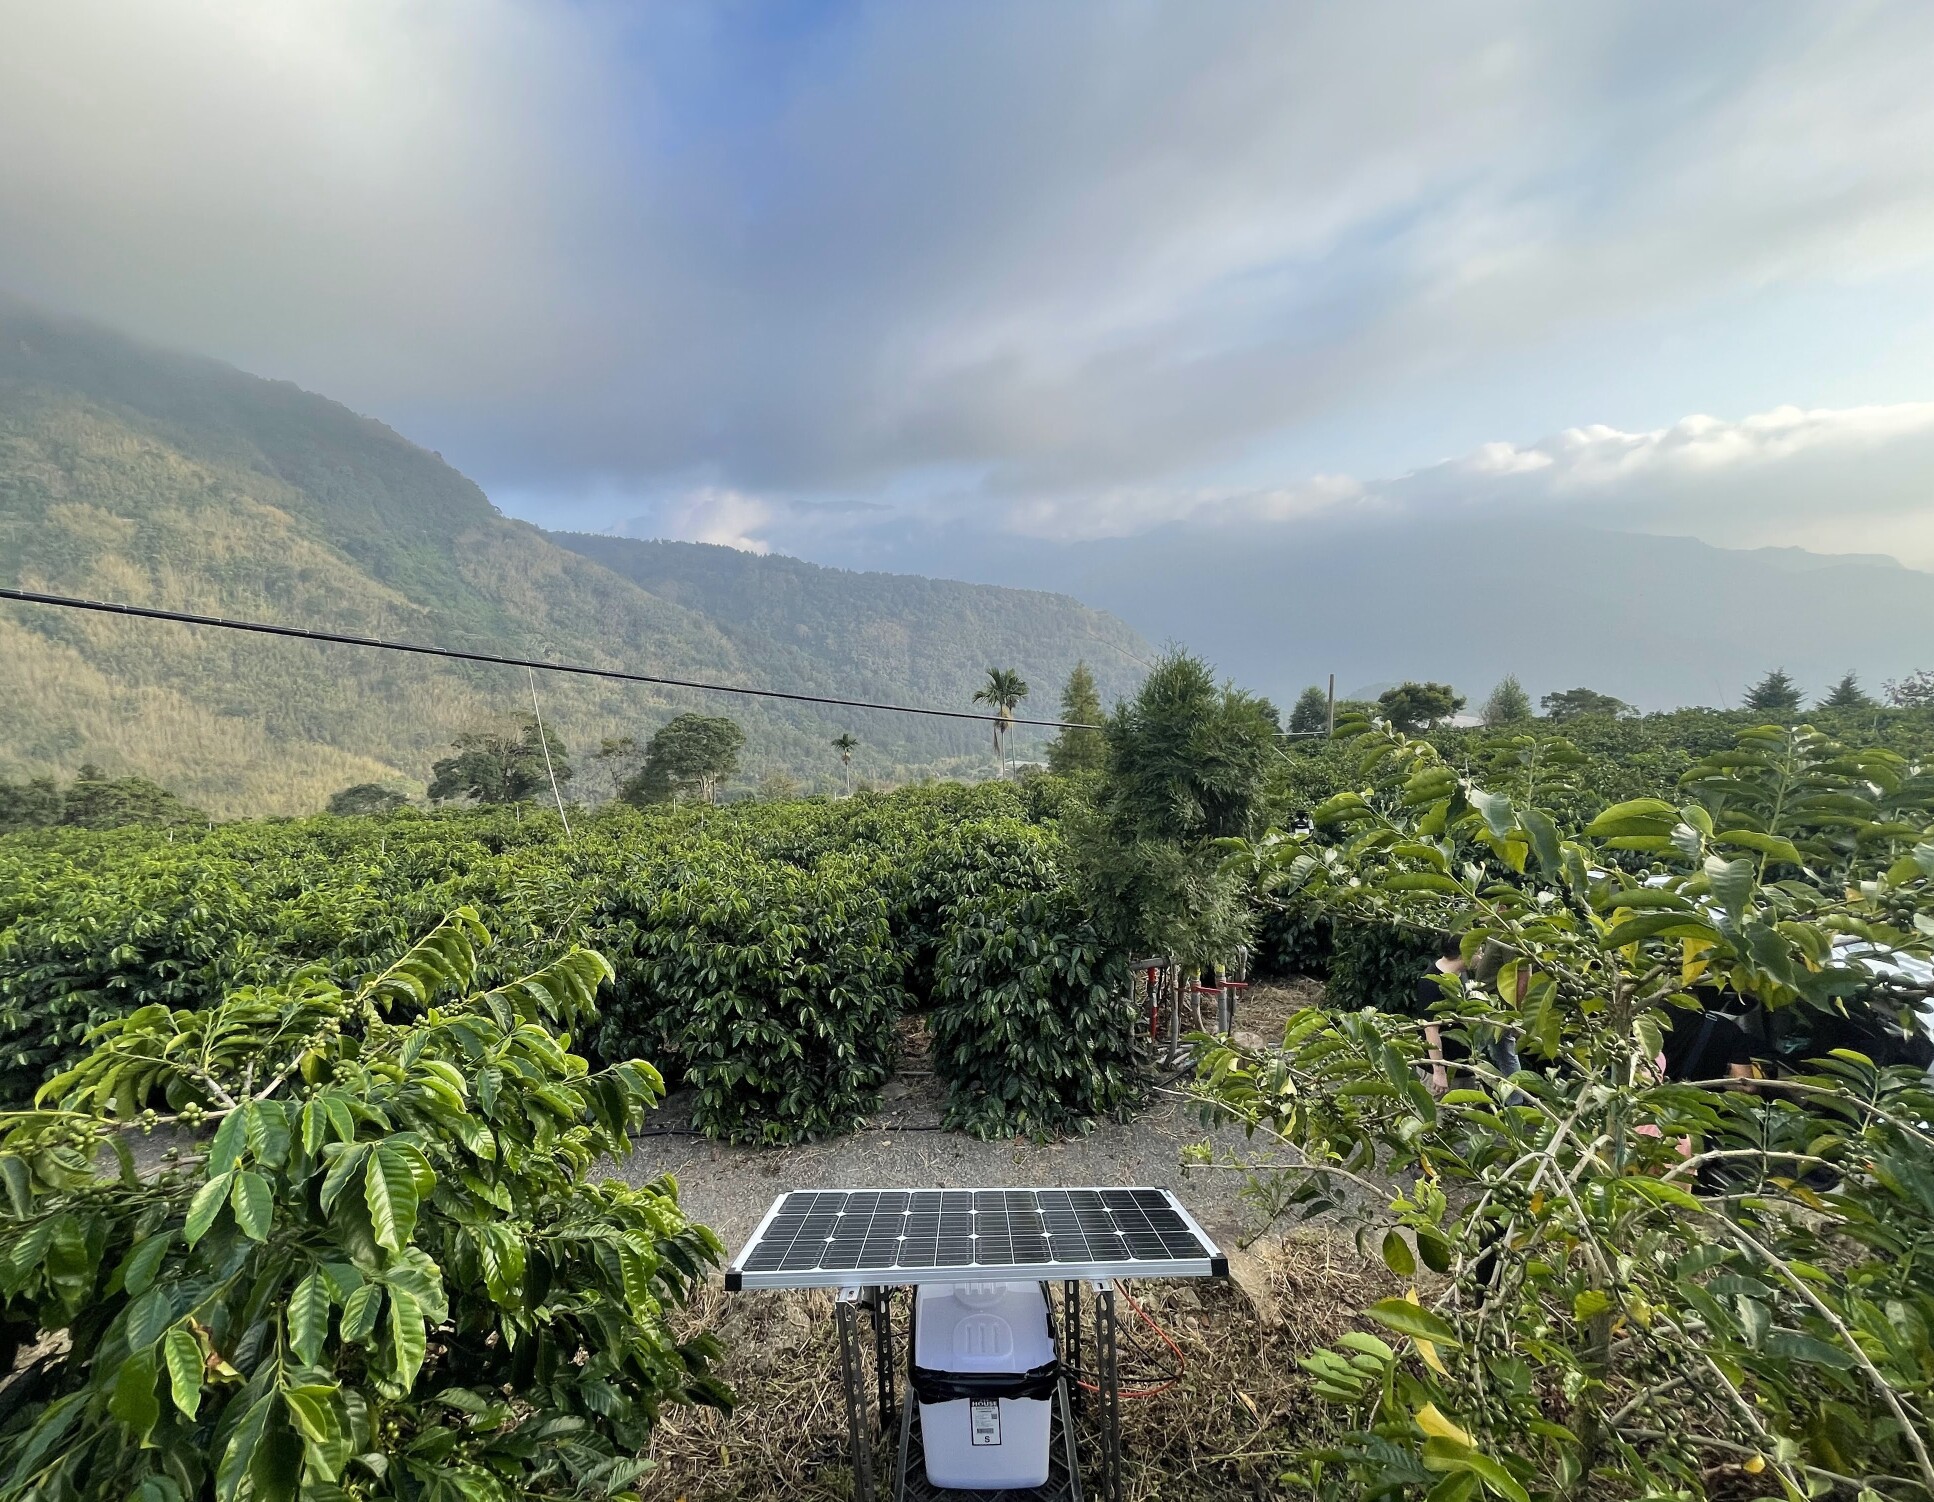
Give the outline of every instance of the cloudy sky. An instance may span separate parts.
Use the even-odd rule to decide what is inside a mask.
[[[830,561],[864,559],[875,541],[970,530],[1060,539],[1127,535],[1194,515],[1254,520],[1512,504],[1705,538],[1934,559],[1934,12],[1926,3],[1335,4],[604,3],[576,0],[0,0],[0,289],[325,391],[445,454],[508,510],[546,523],[783,548]]]

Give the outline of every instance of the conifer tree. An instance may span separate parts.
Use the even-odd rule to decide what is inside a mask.
[[[1775,669],[1748,690],[1744,703],[1745,708],[1756,711],[1780,713],[1795,711],[1801,707],[1803,695],[1801,689],[1783,669]]]
[[[1860,686],[1856,674],[1850,670],[1833,688],[1821,702],[1822,708],[1853,710],[1873,707],[1874,701]]]
[[[1100,729],[1063,729],[1048,747],[1047,757],[1050,770],[1059,775],[1098,771],[1106,765],[1106,744]],[[1078,661],[1062,691],[1060,716],[1067,723],[1098,727],[1102,724],[1104,713],[1093,675],[1084,661]]]
[[[1497,726],[1532,719],[1532,705],[1528,695],[1515,675],[1507,675],[1493,690],[1480,713],[1486,726]]]

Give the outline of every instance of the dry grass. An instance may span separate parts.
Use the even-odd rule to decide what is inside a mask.
[[[1287,1021],[1298,1010],[1324,1002],[1324,989],[1321,981],[1301,977],[1257,982],[1245,992],[1239,1005],[1236,1020],[1238,1041],[1280,1046]]]
[[[1156,1396],[1123,1402],[1128,1496],[1134,1502],[1168,1499],[1221,1502],[1282,1495],[1276,1480],[1297,1448],[1317,1442],[1328,1432],[1329,1415],[1296,1363],[1307,1352],[1360,1325],[1355,1312],[1395,1289],[1382,1264],[1362,1258],[1347,1238],[1312,1230],[1254,1245],[1237,1283],[1148,1283],[1130,1289],[1183,1348],[1188,1369],[1180,1385]],[[830,1295],[821,1292],[728,1294],[710,1287],[688,1314],[692,1322],[711,1324],[726,1343],[724,1374],[739,1392],[740,1406],[732,1416],[686,1410],[668,1413],[653,1442],[659,1468],[642,1483],[649,1502],[762,1502],[766,1498],[843,1499],[852,1496]],[[1141,1329],[1124,1345],[1124,1389],[1169,1360],[1154,1336]]]

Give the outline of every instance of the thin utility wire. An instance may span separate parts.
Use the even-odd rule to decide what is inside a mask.
[[[0,599],[94,612],[451,659],[717,693],[875,711],[985,722],[999,721],[1000,715],[858,700],[773,689],[744,687],[595,667],[372,638],[355,635],[71,597],[0,586]],[[1008,716],[1006,724],[1055,729],[1098,730],[1103,727],[1091,724]]]
[[[562,799],[548,746],[548,738],[544,730],[538,699],[534,670],[527,669],[533,706],[533,717],[549,780],[566,838],[572,838],[572,832]]]

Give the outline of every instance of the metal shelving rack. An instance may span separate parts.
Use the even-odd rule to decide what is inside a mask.
[[[1085,1392],[1064,1374],[1057,1389],[1050,1441],[1050,1477],[1043,1487],[1021,1490],[967,1491],[940,1489],[927,1482],[919,1436],[918,1403],[902,1393],[896,1356],[895,1287],[865,1286],[840,1290],[834,1303],[856,1502],[880,1502],[877,1478],[884,1476],[892,1502],[1113,1502],[1122,1502],[1123,1488],[1116,1294],[1111,1282],[1063,1281],[1057,1345],[1065,1366],[1095,1373],[1094,1392]],[[1085,1490],[1080,1458],[1083,1432],[1094,1440],[1095,1461]],[[1084,1367],[1084,1324],[1095,1364]],[[1083,1320],[1084,1295],[1093,1301],[1091,1318]]]

